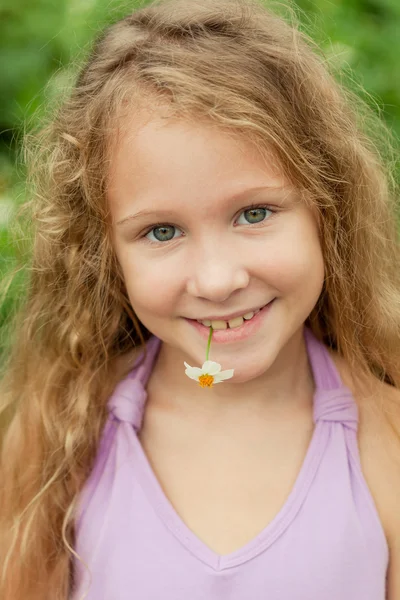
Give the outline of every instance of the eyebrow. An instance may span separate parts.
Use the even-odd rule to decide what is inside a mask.
[[[233,202],[236,202],[249,195],[264,191],[268,191],[272,195],[280,194],[281,197],[285,191],[288,196],[295,191],[292,187],[286,186],[262,186],[260,187],[250,188],[229,197],[224,201],[224,205],[228,205]],[[116,226],[120,226],[139,219],[150,216],[154,218],[159,217],[160,219],[169,218],[176,213],[175,211],[167,210],[142,210],[136,213],[131,214],[116,222]]]

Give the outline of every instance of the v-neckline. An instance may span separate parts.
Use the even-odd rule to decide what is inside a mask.
[[[295,482],[284,504],[273,519],[251,540],[240,548],[230,553],[222,555],[214,551],[193,532],[179,515],[165,493],[155,474],[136,432],[133,432],[136,459],[135,464],[140,484],[155,512],[172,534],[197,558],[217,571],[236,566],[250,560],[270,546],[285,530],[295,517],[307,495],[308,490],[316,473],[328,439],[323,434],[323,423],[317,423],[315,427],[303,462]]]
[[[315,390],[313,399],[314,419],[314,429],[303,462],[290,492],[283,505],[276,515],[254,538],[238,549],[227,554],[219,554],[213,550],[192,531],[179,515],[164,491],[154,471],[138,436],[137,429],[132,428],[132,435],[136,457],[135,463],[138,480],[149,502],[160,519],[177,540],[195,557],[217,571],[236,566],[250,560],[268,548],[289,526],[302,506],[314,478],[328,442],[328,436],[324,434],[324,422],[315,418],[317,412],[332,395],[332,391],[341,393],[346,389],[326,348],[316,340],[311,332],[305,329],[306,346],[315,384]],[[151,351],[147,364],[140,369],[140,379],[145,387],[157,349],[156,339],[150,342]],[[321,360],[325,363],[324,368],[320,371]]]

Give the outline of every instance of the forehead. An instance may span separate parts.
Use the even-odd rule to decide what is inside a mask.
[[[200,200],[206,197],[215,198],[238,194],[250,187],[290,187],[290,183],[283,173],[278,161],[271,151],[261,152],[249,138],[236,131],[224,130],[211,122],[182,119],[172,116],[167,109],[148,112],[142,111],[134,115],[126,115],[121,119],[112,144],[108,190],[108,194],[111,204],[120,203],[129,198],[130,202],[143,195],[171,199],[187,198],[192,201]]]

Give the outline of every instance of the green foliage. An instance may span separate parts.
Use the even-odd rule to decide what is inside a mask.
[[[1,114],[2,127],[13,129],[19,125],[19,121],[23,115],[34,110],[40,99],[40,89],[57,66],[69,59],[59,33],[65,20],[66,2],[62,0],[57,2],[50,0],[36,0],[32,2],[28,0],[15,0],[0,8],[0,61],[3,66],[0,82]]]
[[[303,12],[303,20],[311,30],[313,38],[321,44],[327,54],[343,69],[352,72],[352,76],[370,95],[370,103],[386,120],[390,128],[394,130],[396,136],[400,139],[400,64],[399,60],[400,4],[399,0],[297,0],[297,4]]]

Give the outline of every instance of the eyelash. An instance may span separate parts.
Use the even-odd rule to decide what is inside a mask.
[[[160,241],[155,242],[150,240],[146,237],[150,232],[157,228],[165,226],[171,226],[177,229],[180,228],[170,223],[164,223],[157,223],[148,228],[141,234],[140,239],[146,243],[153,245],[153,246],[166,245],[171,242],[179,238],[173,238],[164,242]],[[258,223],[253,223],[255,224],[248,223],[248,225],[259,225],[263,224],[267,220],[269,220],[276,214],[277,210],[273,209],[266,205],[258,204],[252,204],[247,207],[241,210],[238,216],[247,211],[254,209],[265,209],[271,213],[272,213],[269,217]]]

